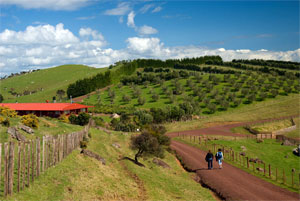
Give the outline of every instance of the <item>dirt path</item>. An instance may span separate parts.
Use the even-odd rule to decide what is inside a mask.
[[[194,170],[201,179],[202,183],[208,186],[214,191],[222,198],[226,200],[285,200],[283,201],[292,200],[300,200],[299,194],[295,193],[289,191],[274,185],[250,174],[246,172],[235,167],[225,163],[223,165],[223,169],[217,169],[218,164],[214,161],[214,170],[207,170],[207,164],[204,159],[206,154],[205,152],[198,149],[177,141],[172,141],[171,148],[176,151],[183,161],[188,168]]]
[[[214,126],[206,128],[202,128],[200,129],[183,131],[168,133],[168,136],[172,137],[176,137],[178,134],[191,135],[195,136],[202,135],[216,135],[231,136],[238,137],[245,136],[245,135],[237,133],[234,133],[230,130],[233,128],[242,126],[255,124],[260,123],[269,122],[277,120],[287,119],[297,117],[300,115],[292,115],[294,116],[289,116],[271,119],[260,120],[251,122],[241,122],[228,124],[224,125]]]
[[[126,165],[123,161],[119,161],[121,166],[122,166],[127,175],[133,179],[135,181],[140,192],[139,193],[138,199],[139,201],[143,200],[147,200],[147,192],[144,186],[144,184],[142,180],[134,173],[133,173],[128,169]]]

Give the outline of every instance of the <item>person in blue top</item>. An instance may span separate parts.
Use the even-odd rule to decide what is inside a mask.
[[[220,170],[221,168],[222,170],[222,166],[223,154],[221,149],[218,149],[218,151],[215,156],[216,158],[217,163],[218,162]]]
[[[213,153],[212,155],[211,150],[209,150],[205,158],[206,162],[208,162],[208,167],[209,171],[211,169],[213,169]]]

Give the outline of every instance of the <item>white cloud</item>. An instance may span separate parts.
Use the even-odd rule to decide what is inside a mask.
[[[240,50],[236,50],[236,52],[242,53],[246,54],[244,53],[249,53],[251,51],[248,49],[238,49]]]
[[[74,43],[78,42],[78,38],[71,33],[68,29],[64,29],[64,25],[61,23],[56,25],[56,27],[49,25],[32,26],[28,26],[25,31],[23,31],[17,32],[6,29],[1,33],[0,34],[0,43],[5,44],[48,44],[53,45],[69,43]]]
[[[93,39],[103,41],[104,39],[103,35],[97,31],[95,30],[90,29],[92,28],[81,28],[79,31],[79,35],[82,37],[87,37],[91,36]]]
[[[143,6],[140,10],[140,11],[143,15],[145,13],[150,9],[154,7],[154,4],[147,4]]]
[[[150,26],[145,25],[141,27],[138,29],[139,34],[141,35],[145,35],[156,34],[158,31],[154,28]]]
[[[135,15],[134,11],[132,11],[128,14],[127,25],[127,26],[132,28],[136,28],[134,20]]]
[[[90,0],[1,0],[0,3],[0,5],[15,5],[20,6],[26,9],[39,9],[58,10],[75,10],[86,5],[87,5]]]
[[[119,3],[117,7],[117,8],[110,9],[105,11],[104,14],[107,15],[126,15],[131,9],[130,4],[127,2],[121,2],[123,3]]]
[[[82,17],[78,17],[75,19],[80,20],[86,20],[95,19],[95,16],[84,16]]]
[[[156,7],[156,8],[152,10],[152,13],[160,12],[162,9],[162,8],[163,7],[160,6]]]
[[[289,51],[241,50],[233,50],[222,48],[216,49],[212,49],[196,46],[189,46],[167,47],[156,37],[131,37],[126,40],[127,48],[115,50],[105,47],[106,42],[100,32],[89,28],[80,28],[78,37],[62,25],[64,24],[59,24],[55,26],[50,25],[38,26],[29,26],[23,31],[18,32],[7,29],[0,33],[0,76],[14,72],[18,72],[38,68],[43,68],[65,64],[83,64],[98,67],[102,67],[107,66],[120,60],[124,60],[140,58],[149,58],[162,59],[192,57],[197,57],[207,55],[220,55],[224,61],[229,61],[233,59],[268,59],[277,60],[296,61],[300,62],[300,49]]]

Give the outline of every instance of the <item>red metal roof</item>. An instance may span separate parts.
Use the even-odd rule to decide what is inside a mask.
[[[76,103],[34,103],[0,103],[0,106],[3,107],[7,107],[14,110],[19,111],[62,111],[79,109],[92,107],[94,106],[89,106],[83,105]]]

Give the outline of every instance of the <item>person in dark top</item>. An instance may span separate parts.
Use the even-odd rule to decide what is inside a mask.
[[[213,160],[214,156],[211,152],[211,150],[209,150],[205,158],[205,159],[208,163],[208,169],[213,169]]]

